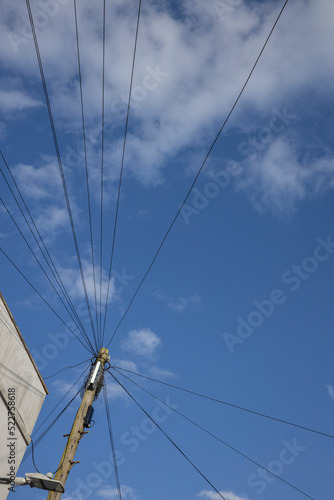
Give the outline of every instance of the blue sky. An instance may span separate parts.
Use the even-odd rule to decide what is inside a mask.
[[[332,360],[334,233],[332,221],[334,176],[332,95],[333,67],[332,44],[334,9],[331,1],[290,0],[254,73],[140,291],[110,345],[111,364],[227,402],[333,435],[334,387]],[[184,0],[177,2],[144,0],[141,13],[105,337],[108,343],[250,71],[284,2],[232,0]],[[137,377],[136,382],[225,442],[286,481],[272,477],[115,373],[135,398],[227,500],[286,499],[310,498],[327,500],[333,497],[332,439],[280,423]],[[0,147],[88,332],[93,339],[40,78],[25,2],[1,0],[0,59]],[[103,260],[100,264],[101,103],[102,99],[102,2],[79,1],[77,5],[96,274],[102,269],[102,297],[106,293],[138,4],[127,0],[106,1],[106,35]],[[94,281],[92,268],[73,4],[71,0],[30,1],[32,8],[90,302],[95,321]],[[216,500],[220,497],[108,375],[108,392],[124,500]],[[68,331],[5,258],[0,255],[1,289],[44,378],[68,366],[88,361],[45,381],[49,389],[37,427],[89,365],[90,354]],[[106,417],[102,397],[95,403],[95,425],[79,445],[76,465],[69,476],[63,500],[117,499]],[[68,325],[71,320],[2,205],[0,246]],[[35,450],[35,462],[41,472],[55,471],[80,400],[75,401]],[[0,195],[37,255],[38,249],[2,177]],[[15,498],[45,499],[43,492],[17,488]],[[20,468],[20,475],[35,470],[30,457]],[[55,412],[54,416],[78,390],[78,384]],[[13,186],[3,161],[0,166]]]

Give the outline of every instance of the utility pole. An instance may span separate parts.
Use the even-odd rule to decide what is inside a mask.
[[[92,368],[85,388],[85,392],[76,416],[57,471],[54,479],[60,481],[64,486],[71,469],[77,462],[74,461],[74,457],[80,440],[86,432],[84,431],[85,427],[89,427],[89,421],[91,420],[92,410],[92,404],[95,398],[101,390],[103,382],[104,367],[110,358],[108,349],[104,348],[101,348],[95,363]],[[47,500],[60,500],[62,493],[53,492],[49,492]]]

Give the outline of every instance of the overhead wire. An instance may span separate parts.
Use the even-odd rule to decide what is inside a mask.
[[[120,174],[119,178],[117,199],[114,223],[112,246],[110,260],[107,291],[105,306],[103,327],[102,340],[102,344],[103,342],[105,333],[107,313],[111,279],[113,260],[115,243],[117,227],[120,198],[124,164],[127,136],[132,92],[134,73],[137,49],[137,45],[141,10],[141,0],[139,0],[136,29],[132,65],[130,83],[126,118],[124,136],[122,154]]]
[[[60,300],[73,321],[75,324],[75,320],[72,315],[59,293],[52,282],[50,278],[43,267],[36,254],[27,240],[8,208],[3,199],[0,196],[0,201],[4,207],[20,234],[39,266],[45,276],[54,290]],[[91,343],[87,334],[83,330],[81,333],[92,350],[94,349]]]
[[[289,0],[286,0],[278,15],[270,32],[266,39],[256,60],[244,84],[232,106],[221,127],[210,147],[193,181],[185,197],[167,230],[153,258],[132,297],[126,309],[117,325],[107,346],[108,347],[113,340],[118,330],[129,311],[138,293],[156,260],[168,236],[180,214],[194,187],[211,153],[220,136],[239,101],[256,67],[266,47],[277,24]]]
[[[105,0],[103,0],[103,23],[102,46],[102,104],[101,129],[101,196],[101,205],[100,236],[100,301],[99,305],[100,321],[100,337],[102,337],[102,291],[103,269],[103,211],[104,169],[104,142],[105,108],[105,55],[106,21],[106,4]],[[101,346],[101,342],[99,342],[99,346]]]
[[[330,434],[317,430],[304,426],[282,419],[275,417],[256,411],[234,404],[211,397],[188,389],[182,388],[172,384],[144,375],[140,374],[136,372],[119,367],[111,366],[116,372],[123,375],[121,372],[124,371],[143,378],[190,394],[224,405],[240,410],[275,421],[304,430],[310,432],[330,438],[334,438],[334,435]]]
[[[106,383],[103,387],[104,399],[106,413],[110,440],[112,450],[114,469],[115,476],[119,500],[122,500],[122,495],[120,482],[118,469],[117,462],[116,453],[113,435],[111,419],[108,398],[107,390],[107,386]]]
[[[128,395],[131,399],[144,413],[161,432],[168,440],[179,452],[186,460],[197,472],[223,500],[227,500],[204,474],[200,470],[172,439],[171,439],[158,423],[152,418],[134,397],[130,393],[120,381],[109,371],[109,372],[112,377],[123,389]]]
[[[96,349],[98,348],[95,330],[88,295],[84,272],[79,249],[72,212],[62,162],[58,142],[48,92],[40,52],[31,8],[30,4],[30,0],[26,0],[27,9],[34,42],[35,49],[45,98],[53,139],[57,157],[62,183],[69,219],[78,263],[87,307],[89,313]]]
[[[33,437],[49,418],[55,410],[62,402],[66,397],[73,389],[86,372],[90,367],[88,365],[75,381],[72,385],[66,392],[64,395],[59,401],[48,414],[38,427],[33,431],[32,435]],[[80,391],[81,391],[82,385],[81,383]]]
[[[35,442],[34,447],[35,449],[45,437],[62,415],[72,403],[78,395],[81,389],[73,396],[73,397],[70,401],[63,409],[43,432],[38,438]],[[21,464],[27,459],[32,452],[32,448],[29,448],[26,452],[26,453],[21,462]]]
[[[23,204],[32,223],[35,229],[36,235],[34,232],[16,196],[0,165],[0,172],[4,179],[8,188],[20,211],[24,219],[26,224],[30,231],[54,278],[64,296],[76,319],[76,322],[72,316],[71,316],[78,329],[82,331],[88,338],[88,335],[82,322],[70,298],[53,260],[46,246],[43,238],[26,203],[19,187],[15,180],[7,161],[2,152],[0,149],[0,154]],[[37,233],[38,239],[36,236]],[[45,253],[43,250],[44,247]]]
[[[55,373],[51,375],[47,376],[43,376],[43,378],[44,380],[49,379],[54,377],[63,371],[66,371],[64,370],[75,368],[85,363],[86,363],[92,359],[90,358],[87,359],[75,365],[68,366],[61,369]]]
[[[90,238],[91,254],[93,274],[94,295],[95,301],[96,324],[97,332],[99,327],[98,322],[97,294],[96,285],[95,259],[94,256],[93,232],[92,225],[92,214],[90,194],[89,181],[88,162],[87,158],[86,135],[84,108],[82,81],[81,67],[80,56],[79,35],[77,13],[76,0],[74,0],[74,14],[75,18],[76,38],[77,51],[78,69],[79,81],[80,93],[81,111],[82,123],[83,143],[85,163],[86,184],[88,207],[89,222]]]
[[[23,273],[14,262],[2,248],[0,246],[0,251],[4,256],[29,285],[40,298],[49,308],[56,316],[65,326],[77,339],[84,347],[89,352],[93,354],[94,354],[94,350],[92,351],[90,347],[89,347],[84,343],[81,340],[59,315],[55,310],[36,288]]]
[[[82,384],[79,390],[69,402],[61,411],[50,424],[37,439],[35,443],[35,448],[41,442],[57,421],[60,417],[66,410],[78,395],[82,388]],[[76,380],[70,388],[61,399],[55,406],[43,421],[34,431],[32,434],[33,437],[49,418],[55,410],[73,389],[84,374],[87,370],[87,366],[85,369]],[[25,453],[21,463],[25,461],[31,453],[31,448],[28,448]]]
[[[231,449],[238,454],[252,463],[264,470],[290,487],[302,494],[306,497],[312,500],[316,500],[302,490],[265,467],[258,462],[246,455],[245,453],[241,452],[235,448],[194,421],[153,394],[149,391],[145,389],[134,381],[125,375],[118,372],[119,373],[128,380],[130,381],[137,387],[158,401],[195,426],[206,433],[226,446]]]

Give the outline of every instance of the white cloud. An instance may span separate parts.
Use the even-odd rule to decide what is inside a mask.
[[[70,296],[76,299],[84,299],[85,295],[80,271],[76,263],[69,267],[62,267],[58,266],[58,270],[64,284]],[[82,263],[88,297],[89,297],[92,313],[94,315],[93,306],[95,302],[94,272],[92,264],[89,261],[82,258]],[[104,307],[106,300],[108,288],[108,275],[104,269],[102,272],[102,306]],[[115,278],[111,277],[109,288],[108,304],[117,298],[117,293],[115,283]],[[99,282],[100,274],[100,267],[95,265],[95,275],[97,295],[97,305],[99,308],[100,300],[100,286]]]
[[[33,216],[38,229],[44,237],[49,239],[54,240],[60,231],[70,231],[69,217],[65,201],[58,165],[53,157],[46,156],[42,156],[36,165],[23,164],[21,163],[16,165],[12,168],[12,172],[18,186]],[[77,216],[78,210],[74,197],[71,198],[71,208],[74,216]]]
[[[146,186],[162,184],[165,179],[165,170],[181,152],[184,164],[191,158],[198,157],[198,167],[202,160],[202,149],[207,150],[243,84],[280,8],[273,2],[241,2],[220,16],[213,1],[183,0],[179,6],[180,15],[151,1],[147,2],[141,16],[130,121],[134,126],[129,131],[125,161],[127,166],[124,175],[133,177]],[[334,3],[330,0],[317,1],[298,0],[288,4],[231,120],[231,124],[241,132],[245,132],[248,111],[264,112],[278,101],[303,103],[309,89],[318,89],[328,102],[332,99],[330,83],[334,76],[331,47],[328,40],[334,30]],[[333,187],[331,173],[323,171],[334,166],[329,154],[321,154],[312,166],[305,157],[302,161],[294,148],[272,144],[269,150],[244,172],[244,185],[253,196],[255,205],[262,210],[293,210],[299,201]],[[78,86],[72,9],[70,4],[60,5],[55,15],[46,15],[46,23],[37,30],[52,106],[58,128],[76,143],[81,141],[80,95]],[[107,47],[113,49],[106,55],[112,62],[106,69],[106,119],[113,118],[108,133],[113,134],[113,141],[106,141],[106,193],[113,193],[112,185],[117,177],[116,165],[120,164],[124,120],[133,46],[133,33],[137,13],[133,2],[126,0],[122,4],[115,2],[108,6]],[[24,3],[3,0],[0,24],[0,62],[7,71],[16,76],[11,89],[3,90],[0,99],[6,107],[33,108],[41,104],[22,90],[25,79],[40,84],[33,44],[28,28],[29,24]],[[100,10],[91,8],[89,0],[82,0],[78,9],[81,42],[83,87],[87,130],[98,127],[101,102],[101,65]],[[99,191],[94,166],[92,170],[93,196]],[[100,141],[93,140],[92,155],[100,149]],[[21,38],[17,46],[13,45],[13,34]],[[316,101],[308,100],[308,107],[317,106]],[[33,9],[35,16],[40,9],[37,3]]]
[[[180,312],[182,312],[189,307],[194,308],[200,305],[202,301],[201,297],[196,293],[193,294],[186,297],[181,296],[175,299],[168,296],[159,292],[155,292],[155,296],[164,302],[165,302],[168,308]]]
[[[113,381],[109,375],[106,379],[107,387],[107,391],[108,399],[113,400],[121,398],[122,399],[128,400],[129,398],[125,391],[124,390],[118,383]]]
[[[173,310],[175,310],[179,312],[183,312],[186,308],[191,307],[193,308],[201,304],[201,297],[197,294],[193,294],[193,295],[186,297],[179,297],[175,300],[170,300],[168,303],[168,307]]]
[[[58,166],[53,158],[43,156],[37,166],[21,163],[13,167],[12,171],[17,183],[25,198],[33,200],[53,199],[62,193],[62,188]]]
[[[131,360],[117,359],[111,359],[110,362],[110,364],[118,367],[123,368],[127,370],[134,371],[134,372],[138,371],[137,366],[137,364]]]
[[[209,500],[221,500],[221,496],[218,495],[218,494],[211,491],[203,490],[198,495],[198,496],[203,497]],[[241,497],[230,491],[230,492],[225,491],[221,491],[220,494],[227,500],[245,500],[247,499],[245,497]],[[249,497],[247,500],[250,500]]]
[[[176,376],[177,375],[168,370],[163,369],[155,365],[153,365],[150,369],[149,371],[151,376],[155,378],[161,379],[164,378],[172,378]]]
[[[319,158],[313,159],[305,155],[301,157],[297,147],[286,138],[278,137],[264,151],[260,151],[246,158],[241,164],[243,171],[235,180],[237,189],[246,191],[259,211],[269,210],[275,213],[290,212],[294,210],[299,202],[315,195],[334,186],[334,154]]]
[[[68,397],[73,397],[78,391],[82,384],[82,379],[78,380],[78,382],[73,386],[74,381],[67,381],[61,379],[57,379],[52,382],[52,385],[54,392],[60,396],[66,395],[65,394],[69,391],[68,395],[70,396]],[[89,373],[87,370],[86,375]]]
[[[331,385],[326,385],[327,390],[330,397],[333,402],[334,400],[334,387]]]
[[[6,90],[0,89],[0,109],[2,113],[15,112],[33,108],[39,107],[43,104],[41,102],[34,99],[25,93],[19,90]]]
[[[102,488],[97,491],[97,496],[105,499],[112,500],[116,500],[120,497],[119,496],[117,488],[112,488],[111,486],[107,486]],[[121,486],[122,498],[124,498],[124,500],[137,500],[137,492],[132,488],[128,486],[122,485]]]
[[[161,339],[150,329],[142,329],[138,330],[133,330],[129,332],[127,338],[121,342],[121,348],[126,351],[144,358],[152,359],[156,358],[158,348],[161,347],[162,343]]]

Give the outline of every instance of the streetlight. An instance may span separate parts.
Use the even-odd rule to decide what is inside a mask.
[[[35,487],[37,488],[60,493],[64,493],[65,490],[63,484],[59,481],[53,479],[53,474],[49,473],[45,475],[41,473],[26,473],[24,478],[20,477],[16,477],[13,482],[7,478],[0,478],[0,483],[14,484],[15,486],[24,485],[28,485],[31,487]]]

